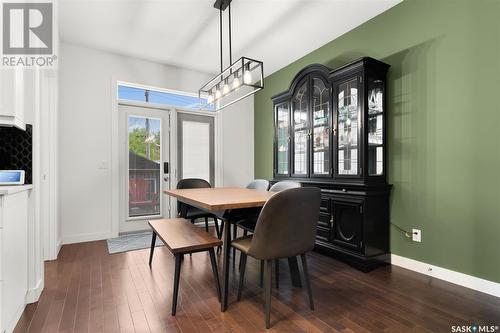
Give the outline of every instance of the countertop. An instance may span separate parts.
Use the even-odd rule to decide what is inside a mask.
[[[16,185],[4,186],[0,186],[0,195],[7,195],[16,193],[28,190],[30,190],[34,187],[32,186],[34,185],[28,184],[24,185]]]

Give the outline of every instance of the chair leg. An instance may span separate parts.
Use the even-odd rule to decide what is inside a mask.
[[[240,272],[239,285],[238,289],[237,300],[239,301],[241,300],[241,296],[244,284],[244,278],[246,266],[247,259],[247,255],[245,253],[241,253],[240,256]]]
[[[208,219],[207,215],[205,218],[205,229],[207,233],[209,232]]]
[[[178,294],[179,284],[180,273],[181,263],[181,259],[182,255],[178,253],[175,257],[175,263],[174,284],[173,292],[172,307],[172,316],[176,316],[176,311]]]
[[[233,238],[232,238],[233,240],[237,238],[237,226],[235,223],[233,226]],[[233,248],[232,254],[233,258],[233,265],[235,264],[236,256],[236,248]]]
[[[314,310],[314,305],[313,300],[312,291],[310,283],[309,274],[307,265],[306,256],[305,254],[301,254],[301,259],[303,267],[304,279],[308,293],[309,301],[311,310]]]
[[[266,329],[270,329],[270,322],[271,300],[271,285],[272,277],[271,279],[272,265],[272,260],[266,260],[264,275],[264,284],[265,292],[264,290],[265,310],[265,317]]]
[[[217,293],[219,301],[220,303],[221,297],[220,284],[219,277],[216,260],[214,250],[213,248],[208,249],[210,257],[211,263],[211,264],[215,282],[216,284]]]
[[[222,239],[223,235],[224,227],[225,223],[223,219],[221,219],[221,221],[219,222],[221,222],[219,230],[220,230],[220,234],[219,239]],[[217,248],[217,252],[221,251],[222,249],[222,247],[220,246],[218,247]]]
[[[276,288],[279,289],[279,259],[275,259],[275,278]]]
[[[261,289],[263,287],[264,271],[264,260],[260,260],[260,285]]]
[[[156,239],[157,236],[155,232],[153,231],[152,235],[152,239],[150,252],[149,263],[150,268],[152,264],[153,255],[155,247]]]
[[[213,218],[215,226],[216,232],[217,237],[220,239],[221,239],[221,235],[219,226],[218,221],[218,219],[214,216]]]

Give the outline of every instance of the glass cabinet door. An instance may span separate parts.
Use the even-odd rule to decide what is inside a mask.
[[[367,118],[368,126],[368,175],[373,176],[383,175],[384,171],[384,112],[383,108],[384,92],[384,85],[382,81],[374,78],[368,78],[368,114]]]
[[[359,135],[358,131],[359,127],[358,88],[358,76],[351,80],[341,83],[338,87],[338,94],[337,131],[337,163],[336,174],[341,175],[355,176],[359,174]]]
[[[330,151],[330,92],[329,85],[319,78],[312,78],[312,140],[313,160],[311,173],[314,175],[329,175],[331,170]]]
[[[305,176],[308,175],[308,139],[310,132],[308,125],[308,83],[307,79],[298,89],[292,100],[293,134],[293,174]]]
[[[275,112],[276,122],[275,128],[276,134],[276,162],[276,175],[289,175],[289,165],[290,143],[290,136],[289,132],[290,126],[289,103],[284,103],[278,105]]]

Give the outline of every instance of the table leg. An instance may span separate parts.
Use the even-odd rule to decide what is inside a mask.
[[[223,264],[222,292],[221,307],[221,312],[225,312],[227,308],[228,298],[229,276],[229,259],[230,249],[231,235],[230,220],[227,218],[225,222],[226,226],[223,231],[223,248],[222,252]]]
[[[298,266],[297,258],[295,257],[289,257],[288,260],[291,276],[292,284],[294,287],[298,287],[301,288],[302,286],[301,282],[300,273]]]

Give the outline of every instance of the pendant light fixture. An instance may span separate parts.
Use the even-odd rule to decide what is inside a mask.
[[[232,58],[231,18],[231,0],[216,0],[214,6],[219,12],[220,38],[220,73],[199,89],[199,94],[200,104],[202,108],[215,108],[215,110],[219,110],[253,94],[263,88],[263,62],[245,57],[242,57],[233,63]],[[230,66],[225,69],[223,67],[223,29],[222,22],[223,12],[228,8],[228,15],[229,23],[228,27],[229,37],[229,56]]]

